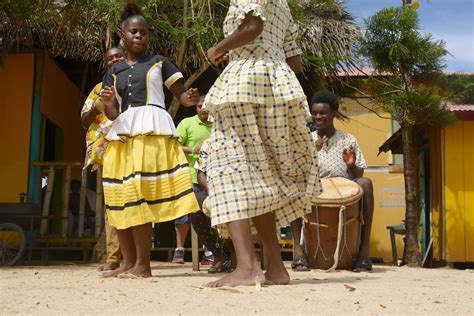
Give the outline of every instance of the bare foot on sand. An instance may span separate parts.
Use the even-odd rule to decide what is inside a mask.
[[[120,263],[116,262],[108,262],[103,265],[99,266],[98,271],[112,271],[118,269],[120,267]]]
[[[275,284],[276,285],[285,285],[290,283],[290,277],[286,269],[280,269],[270,270],[270,269],[265,272],[265,276],[266,284],[269,285]]]
[[[255,285],[257,280],[262,284],[266,283],[265,282],[265,276],[262,271],[259,267],[248,270],[238,268],[228,275],[221,278],[216,281],[209,283],[203,286],[215,288],[226,286],[232,287],[241,285],[245,285],[250,286]]]
[[[116,277],[120,274],[126,273],[131,269],[133,268],[133,264],[129,265],[122,263],[120,267],[117,269],[111,271],[103,272],[102,275],[103,278],[107,278]]]
[[[134,267],[126,272],[128,274],[133,275],[140,278],[148,278],[152,276],[151,270],[150,266],[134,266]]]

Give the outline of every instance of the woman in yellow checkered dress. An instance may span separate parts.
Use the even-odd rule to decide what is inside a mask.
[[[311,202],[321,192],[318,174],[317,154],[305,122],[310,119],[306,98],[294,72],[301,71],[300,50],[296,44],[297,28],[293,21],[286,0],[231,0],[224,26],[225,39],[207,51],[211,63],[218,64],[228,58],[229,63],[206,96],[205,106],[211,113],[215,120],[209,144],[209,165],[207,174],[209,183],[209,206],[213,225],[227,224],[237,254],[237,269],[231,274],[208,285],[213,287],[255,284],[256,280],[286,285],[290,280],[282,261],[279,249],[276,228],[283,226],[311,211]],[[263,273],[256,258],[251,236],[252,224],[255,226],[269,259],[267,272]]]

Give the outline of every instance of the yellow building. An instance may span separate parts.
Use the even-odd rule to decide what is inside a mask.
[[[78,89],[56,63],[44,53],[19,53],[17,54],[8,54],[0,70],[0,131],[2,135],[0,139],[0,147],[3,151],[0,157],[0,173],[2,177],[2,182],[0,192],[0,202],[18,202],[20,193],[26,193],[28,202],[37,204],[40,200],[41,177],[39,169],[31,164],[35,161],[82,161],[84,156],[84,131],[81,126],[80,119],[80,113],[83,97]]]
[[[366,108],[371,108],[369,101],[363,98],[343,98],[341,102],[341,111],[351,119],[346,122],[335,120],[336,128],[352,134],[357,140],[362,150],[368,167],[363,176],[372,179],[374,187],[374,214],[371,237],[371,257],[381,258],[386,262],[392,262],[392,253],[389,233],[385,226],[401,223],[405,216],[405,202],[403,169],[396,166],[401,166],[401,160],[391,154],[383,153],[379,155],[379,147],[392,133],[394,125],[388,113],[378,115]],[[398,254],[403,253],[403,239],[397,240]]]
[[[441,148],[442,176],[437,185],[441,188],[442,200],[432,212],[436,215],[433,219],[433,225],[437,225],[439,233],[436,237],[436,246],[434,253],[435,259],[451,262],[474,262],[474,168],[473,164],[474,158],[474,105],[462,105],[460,106],[451,106],[451,110],[455,113],[459,120],[455,125],[444,128],[441,132]]]
[[[417,145],[415,151],[418,159],[415,168],[417,175],[417,181],[420,215],[420,247],[428,259],[440,262],[474,262],[474,168],[472,164],[474,157],[474,105],[450,105],[451,111],[455,113],[458,119],[454,125],[443,128],[419,125],[415,126],[413,135]],[[384,143],[380,150],[386,151],[390,150],[394,153],[401,153],[401,138],[399,132]]]

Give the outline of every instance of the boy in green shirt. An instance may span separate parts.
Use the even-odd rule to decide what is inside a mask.
[[[202,191],[198,183],[196,170],[194,169],[194,165],[197,159],[200,148],[203,142],[210,137],[212,126],[211,122],[209,120],[208,112],[202,108],[202,103],[203,99],[202,97],[196,108],[197,112],[195,116],[183,119],[178,126],[177,130],[179,137],[179,141],[186,156],[190,168],[194,189],[197,194]],[[184,263],[184,243],[188,234],[190,221],[192,221],[198,234],[201,235],[201,239],[206,240],[206,236],[202,236],[202,232],[206,232],[206,234],[212,231],[210,224],[203,229],[198,229],[196,226],[203,223],[199,221],[199,224],[191,219],[187,216],[185,216],[175,220],[175,225],[177,245],[172,262],[177,263]],[[213,264],[213,257],[211,253],[207,252],[202,263],[207,264]]]

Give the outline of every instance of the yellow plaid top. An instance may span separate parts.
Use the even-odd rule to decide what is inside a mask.
[[[224,22],[224,33],[227,37],[236,30],[249,12],[261,18],[264,23],[264,28],[262,33],[250,43],[229,52],[229,63],[206,96],[205,105],[211,112],[218,105],[229,103],[245,103],[266,104],[270,102],[276,104],[283,104],[290,101],[307,99],[295,75],[286,63],[286,59],[302,53],[296,42],[297,34],[297,26],[293,20],[286,0],[231,0],[226,18]]]

